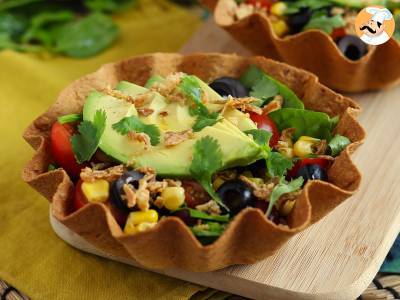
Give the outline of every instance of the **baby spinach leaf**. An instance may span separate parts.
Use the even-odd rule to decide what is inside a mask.
[[[1,1],[0,4],[0,11],[4,11],[9,9],[13,9],[19,7],[36,2],[41,2],[44,0],[8,0],[6,1]]]
[[[194,209],[186,207],[182,208],[177,210],[188,210],[192,218],[207,220],[219,222],[223,222],[224,223],[229,222],[229,214],[223,215],[211,215],[201,211]]]
[[[298,190],[302,187],[304,181],[303,177],[300,177],[288,183],[284,180],[282,180],[279,184],[275,186],[270,196],[268,208],[265,216],[269,216],[275,203],[279,200],[279,198],[285,194],[297,191]]]
[[[271,178],[276,177],[281,177],[286,175],[288,169],[289,171],[293,166],[293,161],[285,156],[278,152],[271,151],[268,155],[267,164],[267,172],[268,174]]]
[[[322,30],[328,34],[331,34],[334,29],[337,28],[343,27],[345,24],[345,22],[341,15],[335,15],[331,17],[327,16],[326,14],[322,15],[316,14],[318,15],[313,15],[308,23],[304,26],[303,30],[316,29]]]
[[[221,235],[224,231],[226,227],[227,226],[216,222],[205,222],[207,223],[203,223],[209,228],[205,229],[197,225],[191,227],[191,229],[195,236],[200,237],[217,237]]]
[[[304,105],[302,101],[297,97],[297,95],[284,84],[280,82],[268,75],[256,66],[254,65],[249,67],[245,73],[240,77],[240,80],[244,86],[251,90],[250,94],[254,97],[260,98],[261,97],[264,101],[278,94],[282,96],[284,100],[283,107],[289,107],[303,109]]]
[[[330,141],[332,137],[332,122],[329,116],[324,113],[301,109],[287,108],[283,108],[272,112],[269,115],[273,120],[277,126],[280,132],[285,129],[290,128],[295,128],[294,139],[298,139],[299,137],[304,135],[316,138],[323,139]]]
[[[28,20],[22,16],[20,15],[8,13],[4,12],[5,13],[0,13],[0,33],[6,33],[10,38],[11,39],[15,41],[19,39],[20,35],[21,36],[28,26]]]
[[[336,134],[329,143],[328,146],[330,150],[330,152],[332,156],[336,156],[342,152],[351,142],[347,137],[337,134]]]
[[[138,117],[135,116],[123,117],[119,122],[112,125],[112,128],[120,134],[125,135],[132,131],[146,134],[150,137],[151,145],[155,146],[160,143],[160,131],[158,127],[153,124],[146,124],[141,121]]]
[[[308,8],[311,10],[317,10],[332,5],[330,2],[332,1],[320,0],[299,0],[297,1],[290,1],[286,2],[287,4],[287,8],[285,12],[287,14],[294,14],[299,12],[301,8]]]
[[[81,58],[92,56],[102,51],[111,45],[117,37],[118,33],[118,28],[113,22],[111,18],[100,13],[93,13],[75,22],[70,22],[61,27],[56,33],[55,51],[56,51],[72,57]]]
[[[85,6],[91,10],[96,11],[111,13],[116,12],[120,12],[130,8],[132,6],[138,1],[134,0],[84,0],[84,2]]]

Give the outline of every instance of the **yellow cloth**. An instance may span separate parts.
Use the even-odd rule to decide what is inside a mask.
[[[117,43],[110,49],[96,57],[83,60],[78,60],[61,57],[40,58],[34,55],[6,51],[0,52],[0,244],[0,278],[6,281],[34,299],[187,299],[202,287],[113,262],[75,250],[56,237],[52,231],[48,219],[48,202],[21,180],[20,173],[24,165],[32,156],[33,152],[21,137],[23,131],[32,120],[47,109],[55,99],[59,91],[73,80],[98,68],[101,64],[117,60],[137,54],[160,51],[171,52],[177,51],[195,30],[199,22],[197,17],[163,0],[141,1],[139,8],[116,17],[117,22],[121,28],[121,34]]]

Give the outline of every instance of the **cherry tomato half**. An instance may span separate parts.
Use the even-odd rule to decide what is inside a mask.
[[[198,205],[204,204],[205,203],[212,199],[209,195],[200,184],[195,181],[189,180],[186,180],[182,181],[182,187],[183,187],[185,191],[185,201],[189,207],[194,208]]]
[[[79,177],[80,171],[83,166],[77,163],[76,159],[73,152],[72,147],[70,140],[75,131],[74,127],[70,124],[60,124],[59,122],[55,122],[52,127],[51,132],[51,148],[52,154],[57,164],[67,171],[67,173],[76,178]]]
[[[84,181],[80,180],[76,183],[74,197],[73,205],[74,211],[78,210],[85,206],[85,205],[89,203],[89,202],[83,193],[82,190],[81,186],[83,182]],[[126,221],[128,215],[124,212],[118,209],[108,201],[104,204],[109,208],[111,213],[114,217],[119,225],[123,227],[125,225]]]
[[[256,6],[257,4],[269,10],[271,7],[276,1],[277,0],[247,0],[246,3],[251,5]]]
[[[291,179],[295,178],[297,174],[299,169],[306,165],[312,164],[316,164],[318,165],[325,170],[326,170],[330,167],[331,163],[331,161],[325,158],[320,158],[316,157],[318,158],[305,158],[301,160],[297,161],[298,162],[294,165],[292,169],[288,171],[287,176],[288,179]]]
[[[253,112],[249,112],[251,120],[257,124],[257,128],[262,129],[263,129],[272,133],[272,136],[269,142],[270,147],[274,147],[278,143],[280,136],[280,135],[279,131],[273,120],[267,115],[263,114],[260,115]]]
[[[344,27],[340,27],[342,28],[336,28],[332,31],[331,36],[334,41],[335,41],[341,38],[346,35],[346,32]]]

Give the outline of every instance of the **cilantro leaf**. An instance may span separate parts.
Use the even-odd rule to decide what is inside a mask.
[[[332,156],[336,156],[342,152],[346,147],[346,146],[350,144],[352,142],[346,137],[338,134],[337,133],[333,139],[329,142],[328,146],[330,150]]]
[[[289,193],[294,192],[298,190],[302,187],[304,181],[305,180],[301,177],[298,178],[288,183],[284,180],[282,180],[279,184],[275,186],[272,192],[270,197],[269,204],[266,214],[267,218],[269,216],[271,212],[273,207],[282,195]]]
[[[272,178],[277,176],[280,177],[286,175],[288,169],[289,171],[293,166],[293,161],[280,153],[271,151],[268,155],[267,164],[267,169],[268,175]]]
[[[269,141],[272,136],[272,133],[266,130],[260,129],[250,129],[252,130],[247,130],[243,132],[249,135],[251,135],[256,143],[262,146],[270,144],[269,143]]]
[[[322,30],[328,34],[331,34],[334,29],[337,28],[343,27],[345,25],[345,21],[343,19],[341,15],[335,15],[331,17],[324,15],[316,14],[315,16],[313,15],[308,23],[304,26],[303,30],[316,29]]]
[[[106,114],[104,110],[96,110],[94,117],[93,122],[85,120],[79,124],[78,129],[79,134],[76,134],[71,137],[71,142],[72,148],[78,163],[82,163],[86,161],[89,161],[97,149],[101,137],[104,131],[106,122]]]
[[[226,227],[226,225],[214,222],[207,222],[204,224],[207,224],[209,228],[205,229],[200,227],[195,225],[196,226],[191,227],[191,230],[195,236],[200,237],[217,237],[221,235],[224,231]]]
[[[118,122],[112,125],[113,129],[122,135],[125,135],[132,131],[146,134],[150,137],[151,145],[155,146],[160,143],[160,133],[159,129],[156,125],[152,124],[146,124],[141,121],[138,117],[134,116],[128,116],[130,117],[125,117]]]
[[[70,114],[62,116],[61,116],[57,118],[57,121],[61,124],[70,123],[80,121],[82,120],[82,115],[80,114]]]
[[[268,78],[264,76],[259,80],[258,80],[254,86],[253,87],[251,93],[250,91],[250,96],[253,97],[264,100],[275,97],[277,95],[278,95],[279,90],[276,84]]]
[[[189,108],[189,113],[193,116],[197,116],[195,123],[192,128],[195,132],[200,131],[205,127],[214,125],[218,120],[219,112],[210,112],[207,108],[202,101],[202,97],[203,91],[200,85],[198,80],[195,76],[191,75],[184,75],[179,86],[179,87],[183,94],[187,96],[192,102]]]
[[[206,115],[198,115],[194,124],[192,127],[193,131],[196,132],[200,131],[204,128],[208,126],[211,126],[218,122],[218,114],[217,112]]]
[[[222,152],[217,140],[209,136],[205,136],[196,142],[194,146],[193,158],[189,169],[191,174],[203,187],[218,204],[224,208],[229,211],[229,210],[223,203],[213,188],[211,183],[211,179],[212,175],[222,167]]]

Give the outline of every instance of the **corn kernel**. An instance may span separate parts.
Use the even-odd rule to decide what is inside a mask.
[[[131,212],[128,217],[126,224],[126,226],[135,226],[141,223],[147,222],[151,223],[155,222],[155,224],[158,220],[158,215],[157,211],[151,209],[147,211],[139,211]]]
[[[164,205],[168,210],[173,211],[177,209],[184,203],[185,197],[185,190],[181,187],[167,187],[162,191],[161,195],[162,199],[163,197]]]
[[[129,234],[135,234],[139,232],[139,231],[136,225],[132,224],[133,223],[126,222],[124,229],[124,233]]]
[[[109,196],[109,182],[105,180],[96,180],[93,182],[83,182],[81,186],[82,191],[85,196],[89,202],[104,202],[108,200]]]
[[[147,231],[147,230],[152,228],[158,224],[154,222],[143,222],[136,226],[136,230],[137,228],[138,232],[142,232]]]
[[[272,22],[272,26],[273,30],[278,37],[282,37],[283,36],[287,33],[289,32],[289,28],[285,21],[283,20],[277,20],[279,21]]]
[[[314,151],[313,146],[317,144],[321,140],[306,136],[301,136],[298,140],[294,145],[293,149],[294,155],[299,157],[302,158],[306,157],[309,155],[314,153]]]
[[[220,177],[216,177],[216,178],[213,182],[213,186],[214,190],[217,190],[225,181]]]
[[[278,151],[283,155],[288,158],[293,158],[294,156],[293,149],[288,147],[283,147],[285,148],[279,148]]]
[[[283,16],[285,13],[287,9],[287,4],[281,1],[279,2],[277,2],[271,6],[270,11],[273,14],[277,16]]]
[[[288,216],[291,212],[294,207],[296,200],[289,200],[285,202],[283,206],[280,207],[280,214],[284,216]]]

